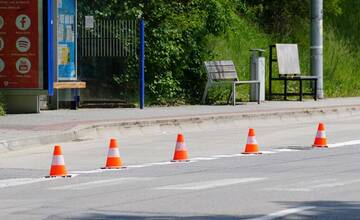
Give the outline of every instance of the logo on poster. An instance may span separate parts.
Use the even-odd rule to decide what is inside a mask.
[[[0,31],[4,25],[4,20],[2,16],[0,16]]]
[[[17,39],[16,43],[16,47],[19,52],[26,52],[30,49],[31,45],[30,40],[26,37],[21,37]]]
[[[4,47],[4,41],[0,36],[0,51],[2,51]]]
[[[23,14],[19,15],[16,19],[16,25],[18,29],[24,31],[29,29],[31,25],[31,21],[29,17],[26,15]]]
[[[4,61],[0,58],[0,73],[5,69],[5,65]]]
[[[19,58],[16,63],[16,67],[17,71],[21,74],[25,74],[29,72],[31,68],[31,63],[29,59],[24,57],[20,58]]]

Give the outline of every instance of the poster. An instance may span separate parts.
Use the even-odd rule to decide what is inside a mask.
[[[85,16],[85,28],[88,29],[93,29],[94,27],[94,17],[92,16]]]
[[[41,37],[39,25],[39,18],[41,15],[41,5],[38,0],[15,1],[11,0],[1,0],[0,3],[0,82],[0,88],[21,89],[39,89],[43,83],[40,83],[40,75],[43,71],[39,69],[40,64],[41,50],[39,46],[39,38]]]
[[[62,81],[65,80],[77,80],[76,65],[76,9],[76,0],[58,0],[58,25],[57,23],[58,31],[57,41],[58,47],[58,54],[57,52],[58,60],[58,80]]]

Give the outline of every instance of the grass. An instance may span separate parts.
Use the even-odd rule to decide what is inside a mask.
[[[360,64],[359,60],[360,56],[358,49],[351,44],[336,36],[334,32],[329,31],[325,36],[326,45],[324,49],[324,80],[325,94],[329,97],[335,97],[360,96],[360,82],[359,78],[360,70]]]
[[[348,0],[341,16],[332,18],[325,17],[324,36],[324,87],[325,97],[339,97],[360,96],[360,51],[360,41],[358,40],[360,36],[360,13],[355,6],[360,6],[360,1],[354,0]],[[238,16],[234,13],[232,15],[232,21],[226,33],[218,37],[212,36],[208,37],[206,47],[212,52],[209,56],[204,58],[204,60],[224,60],[231,59],[235,63],[240,80],[245,80],[250,79],[250,54],[249,49],[254,48],[262,48],[268,50],[268,45],[276,42],[275,37],[264,33],[262,29],[258,26]],[[283,39],[281,43],[298,43],[301,63],[301,70],[303,75],[310,75],[310,59],[309,40],[304,38],[310,35],[302,32],[310,30],[307,28],[301,27],[303,31],[292,39],[299,39],[301,36],[302,42],[293,42]],[[209,91],[209,101],[213,103],[223,103],[227,100],[230,87],[226,90],[221,85]],[[248,100],[248,89],[243,89],[236,95],[243,100]],[[268,53],[266,53],[266,91],[268,91]],[[282,90],[282,83],[274,84],[274,91]]]
[[[250,49],[255,48],[260,48],[267,49],[269,44],[271,44],[271,37],[263,33],[260,28],[256,25],[238,17],[235,13],[231,15],[232,21],[226,33],[220,36],[211,36],[206,39],[206,47],[211,53],[206,57],[202,59],[207,60],[233,60],[237,70],[238,76],[240,80],[250,80]],[[224,103],[227,99],[229,95],[230,85],[219,85],[209,90],[209,96],[208,100],[212,103]],[[237,92],[237,97],[244,101],[249,100],[249,88],[243,86],[240,91]],[[224,87],[228,88],[225,91]]]

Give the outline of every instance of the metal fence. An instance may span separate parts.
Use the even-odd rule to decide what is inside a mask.
[[[95,19],[90,26],[83,21],[78,26],[78,74],[80,79],[87,82],[87,88],[81,92],[81,100],[88,102],[106,102],[110,100],[121,100],[128,102],[129,97],[137,97],[137,80],[138,70],[129,69],[129,64],[132,63],[132,66],[137,63],[137,56],[139,49],[139,20],[103,20]]]
[[[138,20],[96,20],[91,28],[85,26],[85,22],[81,23],[78,31],[79,41],[79,55],[83,57],[126,57],[135,56],[137,51],[137,26]]]

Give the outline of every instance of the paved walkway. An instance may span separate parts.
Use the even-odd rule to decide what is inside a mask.
[[[248,103],[243,105],[231,106],[209,106],[203,105],[171,107],[153,107],[142,110],[138,109],[90,109],[68,110],[43,111],[39,114],[27,114],[7,115],[0,118],[0,152],[4,150],[12,150],[25,144],[48,144],[61,141],[67,141],[75,139],[78,131],[96,129],[100,126],[105,126],[109,127],[116,126],[127,126],[125,127],[150,125],[158,123],[198,120],[210,120],[233,117],[239,118],[249,116],[254,117],[259,116],[276,117],[280,115],[297,113],[302,114],[310,114],[314,112],[355,111],[360,111],[360,97],[354,97],[352,98],[344,98],[328,99],[317,101],[309,100],[301,102],[295,101],[268,101],[259,105],[255,103]]]

